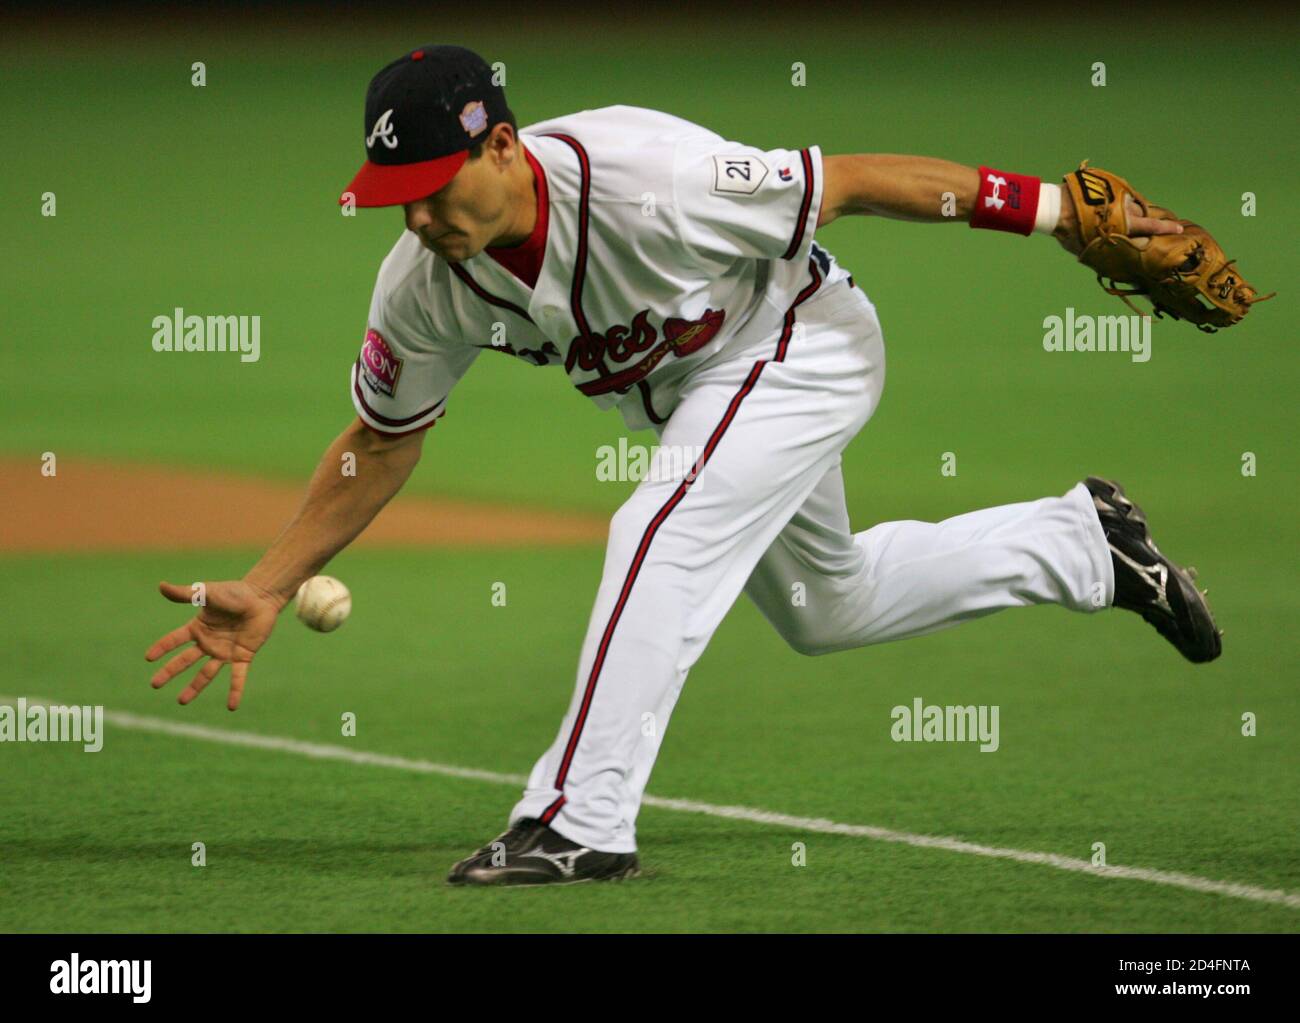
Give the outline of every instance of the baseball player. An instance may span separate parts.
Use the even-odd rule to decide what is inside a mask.
[[[845,215],[876,215],[1052,236],[1072,253],[1085,252],[1099,230],[1143,251],[1192,230],[1103,173],[1081,170],[1062,187],[1028,176],[910,155],[824,155],[819,148],[761,150],[668,114],[626,106],[589,110],[517,129],[503,92],[480,56],[459,47],[429,45],[394,60],[371,80],[365,103],[366,162],[340,199],[364,207],[401,206],[406,228],[380,267],[359,356],[348,381],[356,418],[325,452],[298,514],[242,580],[206,583],[207,607],[149,648],[150,662],[184,645],[152,678],[156,688],[207,657],[178,700],[186,705],[230,664],[229,709],[238,708],[251,661],[298,587],[349,543],[402,487],[458,382],[484,352],[557,368],[602,408],[617,407],[631,429],[653,428],[665,448],[697,452],[682,475],[647,477],[611,520],[603,573],[578,663],[573,698],[552,745],[538,759],[503,835],[452,867],[450,883],[479,885],[564,883],[629,877],[638,871],[635,820],[662,737],[688,672],[742,589],[794,649],[809,656],[922,635],[1010,607],[1049,603],[1087,614],[1112,605],[1139,613],[1192,662],[1220,656],[1220,633],[1191,575],[1157,550],[1142,512],[1115,483],[1091,476],[1062,495],[975,511],[935,523],[901,520],[851,532],[840,455],[878,406],[885,374],[883,337],[871,300],[815,237],[819,227]],[[188,604],[191,588],[162,583],[166,598]],[[344,451],[356,456],[355,476],[338,471]]]

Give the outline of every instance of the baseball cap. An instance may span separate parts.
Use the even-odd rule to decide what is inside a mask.
[[[449,183],[467,159],[468,150],[484,138],[491,127],[510,117],[503,88],[494,83],[491,69],[479,55],[462,47],[428,45],[412,51],[387,65],[372,78],[366,95],[364,128],[367,159],[347,188],[361,208],[399,205],[427,197]]]

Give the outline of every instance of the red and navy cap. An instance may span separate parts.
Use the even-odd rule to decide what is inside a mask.
[[[460,47],[431,45],[417,49],[384,67],[370,82],[365,103],[365,142],[368,158],[339,201],[343,205],[349,192],[358,207],[375,207],[399,205],[425,198],[448,184],[466,160],[468,150],[480,142],[494,125],[509,118],[503,87],[494,83],[492,70],[478,54]]]

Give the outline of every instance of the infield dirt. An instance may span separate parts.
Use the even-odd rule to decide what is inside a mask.
[[[19,553],[73,551],[207,550],[262,546],[270,542],[298,508],[305,485],[131,463],[60,457],[53,476],[43,476],[37,460],[0,459],[0,478],[6,479],[6,514],[0,518],[0,551]],[[606,537],[608,523],[604,517],[513,507],[464,500],[398,496],[354,542],[360,547],[524,547],[599,543]]]

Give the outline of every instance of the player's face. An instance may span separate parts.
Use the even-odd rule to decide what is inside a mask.
[[[423,245],[449,262],[460,262],[476,255],[502,235],[511,221],[508,165],[503,165],[501,151],[490,149],[490,141],[480,156],[466,161],[449,184],[431,196],[404,206],[406,227],[418,235]],[[516,145],[512,151],[521,160],[522,156]]]

